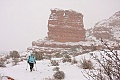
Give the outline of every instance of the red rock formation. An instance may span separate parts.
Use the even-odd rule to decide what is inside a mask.
[[[110,39],[111,37],[111,32],[109,28],[101,27],[95,27],[93,30],[93,34],[97,39],[101,38],[106,39]]]
[[[118,50],[120,49],[120,43],[119,45],[120,37],[120,12],[114,13],[116,14],[108,19],[110,20],[104,20],[97,23],[94,28],[87,31],[87,29],[86,32],[85,31],[83,24],[83,15],[74,11],[68,10],[64,10],[55,9],[51,10],[51,13],[48,22],[48,38],[47,36],[44,40],[38,39],[40,40],[34,41],[32,43],[32,47],[26,48],[29,50],[37,51],[37,52],[41,54],[41,53],[50,54],[60,52],[58,53],[66,52],[75,54],[75,53],[74,49],[78,48],[79,50],[75,52],[81,54],[81,52],[83,53],[87,51],[99,50],[106,49],[106,47],[105,46],[100,44],[100,43],[96,41],[96,37],[98,40],[99,38],[108,39],[112,39],[116,38],[118,41],[118,43],[109,43],[110,45],[108,46],[112,46],[111,49]],[[85,36],[85,32],[86,33],[87,32],[87,37]],[[86,39],[86,41],[84,41],[85,39],[85,37],[86,37]],[[88,41],[87,40],[87,39],[91,41]],[[92,43],[94,42],[95,44]],[[118,36],[115,36],[116,35]]]
[[[52,11],[51,9],[51,13],[48,21],[48,37],[51,41],[52,40],[60,42],[75,42],[84,41],[85,39],[85,30],[83,24],[83,15],[80,13],[74,12],[76,11],[69,10],[65,10],[53,9]]]

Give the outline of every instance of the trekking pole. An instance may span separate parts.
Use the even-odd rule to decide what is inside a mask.
[[[27,64],[26,71],[28,67],[28,62]]]
[[[37,70],[36,64],[35,63],[36,72]]]

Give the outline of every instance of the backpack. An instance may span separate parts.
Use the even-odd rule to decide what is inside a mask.
[[[33,56],[29,56],[28,61],[28,63],[35,63],[35,57]]]

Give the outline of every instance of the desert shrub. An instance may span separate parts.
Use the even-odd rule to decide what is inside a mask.
[[[78,62],[74,57],[71,62],[73,64],[77,64]]]
[[[51,60],[52,56],[51,54],[45,54],[44,57],[46,59]]]
[[[18,52],[19,51],[10,51],[10,57],[15,58],[19,58],[20,56]]]
[[[55,72],[52,77],[53,78],[50,77],[41,79],[44,80],[63,80],[65,77],[65,73],[63,71],[59,71],[59,67],[55,67],[54,69],[56,70],[54,70]]]
[[[91,60],[87,60],[84,58],[80,60],[80,64],[79,67],[81,67],[83,69],[93,69],[93,62],[92,64]]]
[[[71,62],[71,58],[70,55],[66,54],[65,54],[62,60],[63,64],[65,62]]]
[[[97,68],[92,69],[94,70],[85,71],[83,72],[87,74],[88,75],[83,75],[89,80],[119,80],[120,78],[120,57],[119,53],[110,48],[106,42],[104,42],[101,38],[102,46],[103,46],[107,49],[109,49],[107,51],[103,49],[102,52],[105,52],[103,53],[99,52],[100,56],[98,56],[95,54],[91,55],[93,59],[97,62],[98,65]]]
[[[67,62],[71,62],[71,58],[63,58],[62,61],[63,63]]]
[[[14,58],[12,62],[13,67],[14,66],[18,64],[19,60],[18,58]]]
[[[64,54],[63,57],[66,58],[71,58],[69,54]]]
[[[10,62],[11,61],[6,61],[6,64],[9,64]]]
[[[120,78],[120,58],[117,56],[118,55],[113,52],[113,54],[111,54],[105,51],[105,53],[103,54],[107,54],[106,55],[100,54],[101,58],[100,60],[94,53],[93,57],[97,62],[99,66],[96,70],[95,68],[94,71],[89,71],[85,73],[89,74],[87,75],[92,78],[91,80],[97,80],[95,79],[100,80],[119,80]],[[87,79],[89,80],[91,79]]]
[[[53,66],[59,66],[59,63],[55,60],[51,60],[52,67]]]
[[[10,55],[6,55],[5,57],[6,59],[10,59]]]
[[[55,67],[54,69],[53,67],[53,71],[59,71],[60,68],[59,67]]]
[[[59,71],[60,68],[59,67],[55,67],[54,69],[53,67],[53,71],[55,71],[55,72],[52,77],[53,78],[50,77],[41,79],[44,80],[63,80],[65,77],[65,73],[63,71]]]
[[[0,59],[0,67],[5,67],[5,63],[4,63],[6,60],[7,59],[1,58]]]
[[[37,61],[38,60],[42,60],[43,58],[43,54],[39,52],[35,51],[34,54],[34,55]]]
[[[59,53],[55,53],[53,56],[56,58],[61,58],[62,56],[62,54],[58,52]]]
[[[65,78],[65,73],[62,71],[59,71],[55,72],[53,76],[55,80],[60,80]]]

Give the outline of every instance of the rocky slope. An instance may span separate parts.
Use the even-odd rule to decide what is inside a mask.
[[[110,40],[115,41],[116,41],[120,42],[120,11],[117,12],[112,16],[108,19],[103,20],[95,24],[93,31],[93,35],[98,39],[101,38]]]

